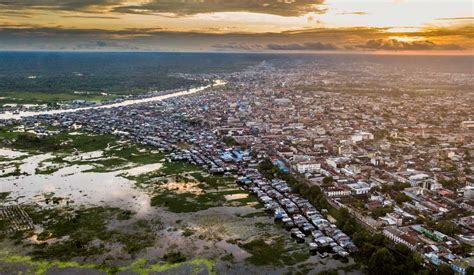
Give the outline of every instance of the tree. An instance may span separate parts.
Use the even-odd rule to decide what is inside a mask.
[[[456,273],[446,264],[441,264],[438,268],[437,273],[440,275],[453,275]]]
[[[375,219],[379,218],[380,217],[384,216],[388,213],[392,212],[394,210],[391,207],[387,206],[383,207],[378,207],[372,210],[371,216]]]
[[[459,226],[452,222],[447,220],[444,220],[439,222],[433,227],[437,230],[449,236],[452,236],[460,232],[460,230]]]
[[[370,274],[383,274],[385,275],[394,274],[394,270],[395,258],[387,248],[384,247],[379,249],[374,253],[373,253],[369,260],[369,264],[368,265]]]
[[[327,176],[323,178],[323,184],[327,185],[332,183],[333,181],[333,177],[331,176]]]
[[[365,230],[361,230],[363,231],[358,231],[353,234],[352,237],[353,241],[356,246],[360,247],[371,238],[370,234]]]
[[[464,243],[460,243],[462,244],[456,246],[451,249],[455,254],[463,256],[468,254],[471,253],[472,249],[472,246],[469,245]]]
[[[354,233],[356,230],[355,225],[354,227],[354,223],[350,222],[346,222],[342,228],[342,230],[346,233],[350,235]]]
[[[240,144],[231,136],[224,136],[223,139],[224,143],[228,146],[236,146]]]
[[[404,193],[397,193],[397,194],[394,199],[400,206],[403,202],[411,201],[412,200],[411,197],[410,197]]]

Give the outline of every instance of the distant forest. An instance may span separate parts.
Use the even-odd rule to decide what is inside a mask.
[[[276,69],[292,70],[305,70],[316,74],[326,71],[332,72],[337,81],[329,87],[309,86],[302,85],[302,89],[372,94],[382,91],[398,95],[414,90],[432,90],[436,92],[449,91],[472,91],[472,81],[461,79],[450,74],[471,75],[473,70],[471,57],[443,56],[419,56],[320,54],[272,54],[254,53],[250,54],[224,53],[159,53],[137,52],[133,53],[123,52],[0,52],[0,105],[8,103],[44,103],[84,99],[92,101],[108,100],[125,95],[143,93],[152,91],[199,85],[198,81],[177,77],[176,73],[187,73],[191,74],[233,72],[243,70],[250,66],[259,65],[263,61]]]
[[[251,56],[215,54],[169,53],[97,53],[23,52],[0,52],[0,96],[17,92],[48,93],[95,92],[102,92],[118,94],[127,94],[147,91],[186,87],[198,83],[194,81],[168,75],[175,73],[209,73],[240,70],[248,66],[258,64]]]

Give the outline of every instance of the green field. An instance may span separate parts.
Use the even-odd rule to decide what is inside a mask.
[[[102,95],[99,93],[85,93],[81,94],[69,93],[62,93],[40,92],[19,92],[8,92],[0,93],[0,105],[7,104],[44,104],[64,102],[68,102],[76,100],[83,100],[93,102],[98,102],[111,100],[120,96],[116,95]]]

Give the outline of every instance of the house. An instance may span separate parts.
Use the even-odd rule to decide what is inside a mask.
[[[303,174],[308,173],[317,173],[319,172],[321,168],[321,165],[322,164],[309,161],[305,161],[307,162],[300,162],[296,164],[296,169],[298,172]]]
[[[407,232],[405,232],[401,230],[394,226],[388,226],[390,227],[385,227],[382,234],[394,242],[402,244],[409,248],[410,250],[415,251],[417,247],[418,243],[416,238],[412,235]]]
[[[324,193],[329,197],[339,197],[350,196],[351,194],[351,190],[345,186],[330,186],[332,187],[325,188]]]
[[[351,189],[352,193],[356,195],[360,195],[367,194],[370,190],[370,185],[364,182],[360,181],[359,182],[350,184],[347,184],[347,186]]]

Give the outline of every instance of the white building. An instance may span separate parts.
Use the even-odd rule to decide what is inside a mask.
[[[329,197],[339,197],[350,196],[351,194],[351,190],[347,188],[341,188],[335,187],[333,188],[329,188],[324,191],[325,195]]]
[[[461,122],[461,127],[464,128],[474,128],[474,121],[465,121]]]
[[[298,172],[301,173],[305,174],[306,173],[319,173],[321,168],[321,164],[320,163],[310,162],[299,162],[301,163],[297,163],[296,167]]]
[[[355,143],[367,140],[372,140],[374,139],[374,135],[368,132],[359,132],[351,136],[351,140],[354,144]]]
[[[350,188],[353,194],[358,195],[367,194],[370,190],[370,185],[364,182],[359,182],[355,183],[349,184],[347,186]]]
[[[465,186],[465,187],[461,189],[462,193],[463,193],[464,199],[469,200],[470,200],[474,199],[474,186]]]

